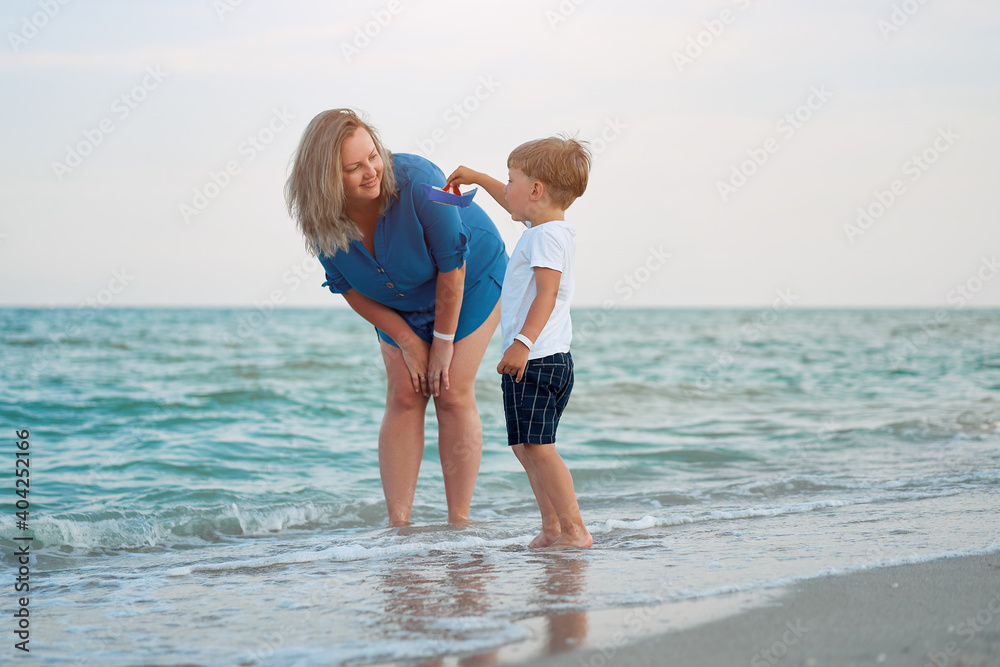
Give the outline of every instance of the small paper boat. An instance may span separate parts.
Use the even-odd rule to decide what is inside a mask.
[[[474,196],[478,190],[477,187],[465,194],[461,194],[457,185],[453,187],[453,193],[426,183],[421,184],[428,199],[428,200],[447,205],[462,207],[468,207],[472,202]]]

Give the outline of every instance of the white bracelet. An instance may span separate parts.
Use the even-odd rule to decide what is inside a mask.
[[[531,340],[524,335],[520,333],[514,336],[514,340],[517,340],[523,343],[527,348],[529,352],[530,352],[534,344]]]
[[[436,338],[447,341],[455,341],[455,334],[444,334],[439,332],[435,329],[433,332],[433,336]]]

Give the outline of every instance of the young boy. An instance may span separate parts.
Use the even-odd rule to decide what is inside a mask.
[[[461,166],[448,178],[448,185],[476,184],[483,188],[518,221],[528,227],[516,245],[506,271],[501,296],[501,320],[503,356],[496,370],[501,374],[508,442],[526,471],[542,516],[542,531],[528,545],[533,548],[590,548],[593,540],[583,523],[569,470],[555,448],[555,432],[573,386],[573,362],[569,351],[572,334],[570,307],[574,289],[575,230],[565,219],[565,211],[586,189],[591,161],[590,151],[574,138],[551,137],[521,144],[508,157],[509,180],[506,186],[494,178]]]

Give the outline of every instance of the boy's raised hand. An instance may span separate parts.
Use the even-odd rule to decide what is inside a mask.
[[[454,186],[477,184],[478,182],[479,173],[463,165],[457,168],[447,179],[446,190]]]
[[[504,193],[505,184],[483,173],[473,170],[463,165],[455,169],[450,176],[448,176],[445,189],[461,185],[477,185],[485,189],[490,196],[502,207],[509,212]]]
[[[528,360],[529,350],[525,345],[519,341],[515,340],[513,344],[505,351],[503,357],[497,367],[497,372],[502,375],[507,374],[514,376],[515,383],[519,383],[523,376]]]

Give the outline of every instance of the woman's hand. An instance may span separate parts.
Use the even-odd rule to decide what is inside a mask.
[[[405,364],[410,374],[411,382],[415,393],[422,393],[425,397],[430,395],[428,371],[429,344],[414,334],[406,343],[400,343],[399,347]]]
[[[430,393],[435,396],[440,396],[441,390],[450,390],[450,382],[449,373],[454,351],[454,342],[435,338],[430,347],[429,361],[427,367]]]

